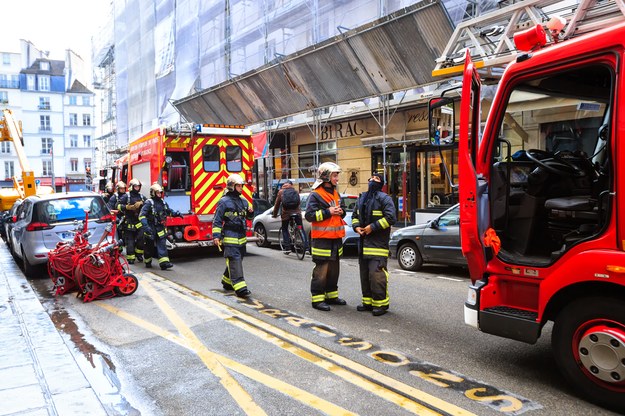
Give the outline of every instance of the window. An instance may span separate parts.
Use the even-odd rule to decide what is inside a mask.
[[[70,113],[69,116],[69,125],[72,126],[77,126],[77,114],[75,113]]]
[[[220,160],[219,157],[219,147],[214,145],[205,145],[202,150],[203,156],[203,163],[204,171],[211,172],[215,172],[219,171]]]
[[[13,161],[6,161],[4,162],[5,174],[5,178],[8,179],[12,178],[15,174],[14,163]]]
[[[50,110],[50,98],[48,97],[39,97],[39,109],[42,110]]]
[[[69,105],[77,105],[77,97],[75,96],[71,96],[70,94],[69,99]]]
[[[70,147],[78,147],[78,143],[77,145],[78,139],[78,135],[74,134],[70,134]]]
[[[316,152],[316,144],[310,144],[308,145],[302,145],[298,147],[298,151],[299,157],[298,164],[303,173],[303,176],[307,178],[314,178],[316,174],[316,169],[314,156]],[[336,163],[336,144],[333,140],[332,142],[321,142],[318,144],[319,164],[326,162],[332,162]]]
[[[40,70],[45,71],[49,71],[50,69],[50,63],[45,61],[40,61]]]
[[[83,125],[86,126],[90,126],[91,124],[91,115],[89,114],[83,114]]]
[[[31,91],[35,90],[35,75],[30,74],[28,75],[27,76],[27,90],[31,90]]]
[[[38,78],[39,84],[39,90],[42,91],[50,91],[50,77],[47,75],[43,76],[41,74]]]
[[[11,80],[9,86],[11,88],[19,88],[19,75],[11,75]]]
[[[2,55],[3,65],[7,65],[7,66],[11,64],[11,55],[8,53],[3,53]]]
[[[242,169],[242,152],[240,146],[226,146],[226,169],[230,172],[240,172]]]
[[[86,196],[82,197],[63,198],[37,202],[33,214],[33,219],[50,224],[61,222],[83,221],[85,217],[85,212],[88,211],[88,216],[89,220],[96,220],[108,213],[104,200],[98,196]]]
[[[91,168],[92,162],[90,158],[86,158],[85,157],[84,162],[85,171],[90,170],[91,170]]]
[[[42,176],[51,176],[52,174],[52,160],[43,160],[42,163]]]
[[[76,158],[71,158],[70,161],[70,171],[73,172],[77,172],[78,170],[78,159]]]
[[[0,142],[0,153],[6,154],[10,154],[11,152],[11,143],[8,141],[4,141]]]
[[[52,138],[42,138],[41,140],[42,146],[41,150],[41,154],[52,154],[52,147],[53,143]]]
[[[83,139],[84,147],[91,147],[91,136],[89,135],[83,135]]]
[[[88,96],[83,96],[82,99],[82,105],[85,106],[89,106],[90,104],[90,97]]]
[[[9,103],[8,96],[8,92],[4,91],[0,91],[0,104],[7,104]]]
[[[46,115],[41,115],[40,118],[40,131],[51,131],[50,120],[50,116]]]

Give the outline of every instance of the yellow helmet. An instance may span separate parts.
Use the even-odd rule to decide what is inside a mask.
[[[150,197],[156,197],[154,196],[161,197],[162,197],[162,193],[164,192],[163,188],[160,184],[156,183],[154,183],[150,188]]]

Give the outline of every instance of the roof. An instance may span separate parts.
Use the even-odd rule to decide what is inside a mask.
[[[70,88],[67,92],[76,93],[83,93],[92,94],[94,93],[90,90],[79,81],[75,80]]]
[[[431,74],[436,59],[442,52],[453,32],[453,27],[441,0],[419,2],[375,21],[290,55],[275,60],[264,66],[210,88],[173,102],[174,106],[187,121],[198,123],[241,124],[250,125],[307,111],[417,87],[434,81]]]
[[[48,74],[52,76],[64,76],[65,61],[60,60],[55,60],[39,58],[33,62],[31,66],[20,71],[21,73],[30,74]],[[50,66],[50,70],[42,70],[40,67],[41,62],[49,62]]]
[[[88,197],[99,196],[99,194],[95,192],[87,191],[77,191],[75,192],[56,193],[41,195],[34,195],[27,198],[41,200],[53,200],[69,198]]]

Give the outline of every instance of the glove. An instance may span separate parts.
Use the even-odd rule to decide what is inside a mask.
[[[144,231],[144,238],[148,240],[154,240],[154,235],[151,229],[148,229]]]
[[[136,208],[134,204],[127,204],[126,206],[125,204],[125,209],[128,210],[132,211],[136,210]]]
[[[143,201],[140,200],[138,201],[133,204],[135,209],[139,209],[143,205]]]

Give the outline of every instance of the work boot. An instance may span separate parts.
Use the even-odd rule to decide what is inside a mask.
[[[386,314],[387,312],[388,307],[375,307],[377,308],[373,308],[372,313],[373,316],[380,316]]]
[[[347,302],[343,299],[336,297],[338,298],[326,299],[325,302],[326,304],[335,305],[339,305],[344,306],[342,305],[347,305]]]
[[[135,260],[133,259],[128,259],[127,261],[129,265],[135,264]]]
[[[372,305],[368,305],[362,304],[363,305],[359,305],[356,307],[357,311],[362,312],[367,311],[371,312],[373,310]]]
[[[164,262],[160,264],[161,271],[162,270],[166,270],[174,267],[174,265],[170,262]]]
[[[145,267],[148,268],[152,268],[152,263],[150,262],[146,263],[145,262]]]
[[[136,258],[138,262],[143,262],[143,260],[144,260],[142,255],[137,255],[137,257]]]
[[[224,290],[229,291],[230,291],[234,290],[233,286],[227,283],[222,282],[222,286]]]
[[[331,309],[331,307],[325,302],[318,302],[316,303],[312,303],[312,307],[315,309],[323,311],[330,311]]]
[[[247,298],[252,294],[250,290],[246,288],[244,288],[239,290],[238,290],[235,292],[237,297],[243,298]]]

